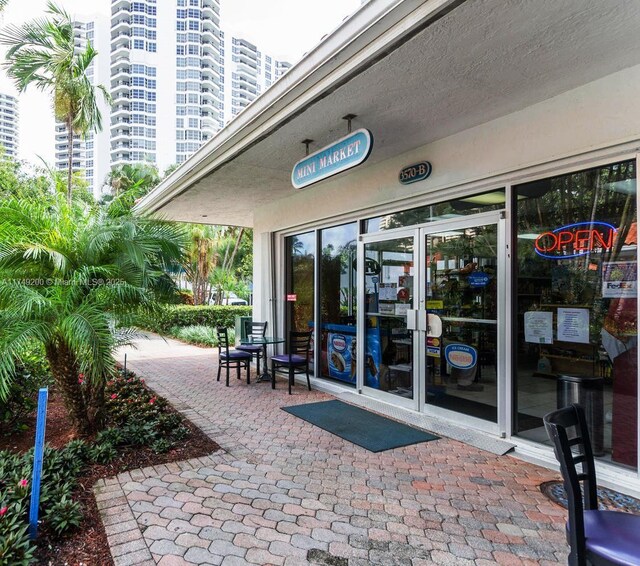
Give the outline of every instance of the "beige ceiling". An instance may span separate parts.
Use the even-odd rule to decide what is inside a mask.
[[[372,131],[375,141],[370,162],[376,162],[518,110],[640,62],[640,2],[636,0],[468,0],[349,81],[310,106],[301,114],[274,129],[267,137],[197,182],[159,210],[166,216],[178,220],[252,226],[254,209],[266,203],[289,196],[295,192],[290,183],[290,173],[294,163],[304,155],[303,139],[314,139],[311,152],[346,134],[346,124],[340,117],[350,113],[357,115],[353,128],[366,127]]]

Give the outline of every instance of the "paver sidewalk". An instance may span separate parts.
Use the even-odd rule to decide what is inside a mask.
[[[322,400],[331,396],[297,386],[289,397],[284,380],[274,392],[267,383],[246,385],[245,381],[232,379],[230,388],[215,380],[216,359],[213,351],[155,337],[137,342],[138,350],[127,349],[128,367],[146,379],[148,383],[224,448],[209,457],[133,471],[99,483],[95,488],[116,565],[247,564],[302,565],[306,564],[367,565],[421,565],[566,564],[567,548],[564,536],[565,512],[540,493],[537,485],[556,477],[551,471],[505,456],[500,457],[446,438],[440,440],[379,453],[368,452],[280,410],[282,406]]]

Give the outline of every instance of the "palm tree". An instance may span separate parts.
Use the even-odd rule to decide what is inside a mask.
[[[193,293],[194,305],[208,304],[210,291],[210,284],[209,277],[211,272],[215,267],[218,261],[216,246],[219,236],[219,227],[207,225],[195,224],[189,226],[189,232],[190,240],[183,268],[186,279],[191,283]]]
[[[80,435],[88,435],[102,426],[105,381],[115,370],[114,354],[116,347],[131,337],[131,331],[127,329],[134,312],[142,306],[153,309],[159,292],[170,281],[165,271],[171,264],[181,262],[185,239],[180,225],[130,215],[112,217],[104,207],[91,206],[76,200],[69,206],[63,196],[52,201],[42,202],[10,199],[0,205],[0,396],[6,395],[15,361],[26,344],[35,341],[43,344],[55,382],[63,398],[75,431]]]
[[[105,179],[105,183],[111,190],[114,197],[118,196],[124,192],[128,191],[135,187],[141,190],[141,196],[143,196],[160,183],[161,179],[157,168],[154,164],[146,163],[134,163],[132,164],[126,164],[114,167]]]
[[[37,19],[19,26],[10,24],[0,35],[0,43],[9,46],[4,65],[10,78],[14,79],[18,92],[24,92],[31,83],[41,90],[51,92],[55,117],[66,124],[69,152],[67,178],[67,203],[72,204],[73,147],[74,135],[85,135],[91,131],[101,131],[102,119],[97,100],[97,92],[101,92],[106,102],[110,104],[111,98],[103,85],[92,86],[86,72],[98,53],[89,42],[84,50],[76,49],[73,23],[68,13],[50,1],[46,12],[51,17]]]
[[[110,216],[129,215],[137,201],[153,189],[161,181],[155,164],[137,163],[115,167],[107,176],[104,184],[110,187],[110,194],[106,194],[101,198],[102,204],[108,205]]]

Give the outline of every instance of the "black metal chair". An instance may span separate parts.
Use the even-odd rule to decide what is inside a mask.
[[[238,379],[240,379],[241,368],[245,367],[247,372],[247,384],[250,384],[250,364],[252,357],[251,353],[230,349],[229,346],[229,341],[227,328],[221,327],[216,328],[218,340],[218,364],[217,381],[220,381],[221,370],[224,366],[226,369],[226,386],[229,386],[230,369],[236,369]]]
[[[248,320],[244,320],[244,326],[245,334],[248,338],[250,336],[256,338],[262,338],[266,335],[267,322],[255,322]],[[244,351],[249,353],[256,359],[257,367],[257,375],[260,375],[260,362],[266,349],[266,346],[261,344],[248,344],[236,346],[236,350]]]
[[[574,404],[545,415],[543,419],[547,432],[554,445],[554,450],[560,466],[568,501],[569,519],[567,525],[567,539],[571,548],[568,562],[569,566],[604,565],[640,565],[640,516],[622,512],[599,510],[598,505],[594,459],[584,411],[580,405]]]
[[[291,389],[294,382],[294,375],[297,373],[306,373],[308,388],[311,391],[309,368],[310,344],[312,332],[296,332],[292,331],[289,333],[288,346],[288,353],[271,357],[272,389],[275,389],[275,380],[276,370],[280,368],[286,368],[288,373],[289,393],[291,395]]]

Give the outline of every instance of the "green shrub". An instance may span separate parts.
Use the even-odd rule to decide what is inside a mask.
[[[66,444],[63,450],[64,455],[67,460],[73,460],[83,462],[87,461],[89,447],[85,441],[80,439],[75,439]]]
[[[107,402],[107,418],[114,428],[108,429],[99,434],[96,440],[108,441],[113,445],[127,444],[135,447],[148,446],[158,453],[167,451],[174,443],[187,437],[190,433],[189,429],[182,425],[183,418],[178,414],[168,411],[168,404],[165,399],[156,395],[146,387],[143,380],[128,371],[126,376],[121,373],[119,376],[108,382],[106,390]]]
[[[179,414],[175,413],[167,413],[159,416],[157,420],[158,426],[160,431],[169,435],[171,432],[182,424],[183,418]]]
[[[193,325],[194,326],[180,327],[172,327],[169,332],[170,335],[178,339],[191,344],[213,347],[217,347],[218,343],[218,338],[215,328],[207,326]],[[228,332],[229,340],[232,345],[235,341],[235,329],[229,329]]]
[[[5,502],[0,495],[0,537],[0,564],[4,565],[21,566],[26,566],[33,563],[34,557],[33,556],[35,549],[30,540],[28,534],[28,525],[26,507],[19,503],[15,503]]]
[[[118,453],[114,446],[108,442],[102,442],[91,447],[89,451],[89,456],[91,460],[95,463],[100,464],[107,464],[113,461],[117,457]]]
[[[173,443],[169,439],[165,438],[159,438],[151,444],[151,449],[157,454],[165,453],[172,447]]]
[[[95,440],[96,444],[108,443],[115,447],[122,445],[126,443],[126,435],[122,428],[113,427],[105,429],[96,435]]]
[[[161,307],[155,313],[143,312],[138,313],[136,322],[139,327],[164,334],[174,327],[199,326],[206,326],[214,328],[218,326],[223,326],[227,328],[234,328],[236,316],[252,316],[252,306],[232,306],[210,305],[199,306],[181,305],[171,305]]]
[[[10,434],[16,431],[25,429],[24,419],[34,411],[37,405],[37,396],[39,388],[51,384],[51,376],[44,352],[34,345],[24,349],[17,358],[13,379],[10,386],[8,397],[4,400],[0,400],[0,432]]]
[[[144,446],[152,444],[157,439],[156,421],[147,422],[139,421],[132,421],[125,425],[122,429],[126,439],[127,443],[133,446]]]
[[[49,506],[44,514],[44,519],[47,524],[59,537],[71,530],[79,527],[82,520],[82,515],[79,503],[74,501],[68,496],[63,496],[61,499]]]
[[[33,562],[34,548],[27,535],[31,485],[31,481],[34,449],[22,454],[16,454],[6,451],[0,452],[0,564],[29,564]],[[75,479],[84,462],[77,457],[82,451],[81,445],[75,442],[62,449],[54,449],[48,446],[44,448],[40,496],[40,514],[45,525],[51,527],[58,535],[73,526],[78,526],[82,518],[79,505],[72,502],[72,494],[75,484]]]
[[[171,438],[176,441],[182,440],[188,437],[190,433],[189,429],[181,424],[173,430],[170,435]]]

